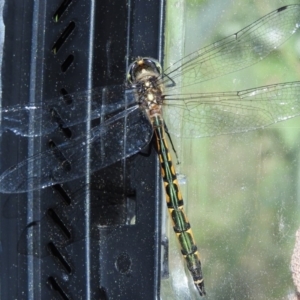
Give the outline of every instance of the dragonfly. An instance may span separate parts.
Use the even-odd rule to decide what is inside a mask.
[[[32,137],[48,134],[59,128],[66,128],[96,119],[101,119],[101,123],[90,130],[88,137],[84,135],[67,141],[54,148],[32,156],[5,171],[0,177],[0,193],[18,193],[30,191],[79,178],[85,175],[86,158],[89,158],[91,173],[135,154],[149,144],[153,136],[158,154],[168,210],[185,259],[196,288],[201,296],[206,295],[199,253],[190,225],[183,208],[183,201],[173,162],[168,149],[163,111],[166,108],[173,121],[168,124],[168,133],[187,138],[198,138],[251,131],[298,116],[300,112],[300,104],[298,100],[300,93],[300,81],[275,84],[239,91],[211,93],[182,93],[187,87],[246,68],[264,59],[297,31],[300,25],[300,5],[289,5],[277,9],[230,36],[190,54],[163,70],[159,62],[152,58],[138,57],[128,68],[126,85],[108,86],[68,95],[67,100],[64,96],[44,102],[40,105],[14,106],[1,109],[2,118],[1,132],[9,130],[18,135]],[[92,109],[88,112],[84,109],[88,102]]]

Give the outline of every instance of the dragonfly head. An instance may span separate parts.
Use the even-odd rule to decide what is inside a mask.
[[[141,78],[146,77],[152,76],[157,77],[161,75],[162,73],[162,68],[159,62],[156,60],[152,58],[146,57],[138,57],[135,61],[131,63],[128,69],[127,76],[127,80],[130,84],[134,84],[138,82]]]
[[[161,80],[162,68],[158,61],[154,59],[150,58],[145,58],[139,57],[128,67],[127,78],[128,82],[131,86],[135,88],[137,99],[137,103],[150,114],[159,112],[163,101],[163,86]]]

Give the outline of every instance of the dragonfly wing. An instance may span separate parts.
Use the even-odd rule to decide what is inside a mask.
[[[19,193],[38,189],[79,178],[85,175],[87,163],[87,149],[89,149],[89,159],[91,172],[101,169],[136,153],[149,143],[152,136],[152,127],[146,115],[136,105],[116,115],[90,131],[90,138],[82,136],[57,146],[44,152],[39,153],[21,162],[14,167],[7,170],[0,176],[0,192],[5,193]]]
[[[64,128],[72,126],[86,121],[95,119],[111,113],[115,113],[123,108],[125,104],[124,100],[120,99],[120,95],[124,94],[124,85],[116,85],[118,86],[101,87],[86,91],[69,94],[45,101],[41,104],[33,105],[18,105],[1,109],[2,117],[1,132],[8,130],[12,131],[17,135],[28,136],[33,137],[48,134],[60,127]],[[133,93],[127,93],[127,105],[132,105],[135,101]]]
[[[177,85],[169,90],[175,90],[182,86],[187,86],[214,78],[240,70],[259,62],[282,44],[293,34],[298,30],[300,17],[300,5],[289,5],[278,9],[270,13],[236,33],[230,36],[201,49],[187,56],[170,66],[165,72],[169,77],[165,79],[170,84],[170,78],[175,81]],[[181,81],[176,82],[177,77],[179,77]]]
[[[188,137],[204,137],[243,132],[257,129],[288,119],[292,118],[300,115],[300,103],[299,99],[300,91],[300,82],[292,82],[272,85],[235,92],[196,94],[173,96],[175,100],[168,100],[164,103],[171,106],[168,107],[168,115],[173,116],[170,122],[169,131],[176,136]]]

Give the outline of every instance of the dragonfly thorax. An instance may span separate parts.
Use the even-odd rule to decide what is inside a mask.
[[[138,104],[144,109],[151,115],[160,112],[164,96],[163,95],[163,85],[161,79],[161,74],[162,70],[161,66],[158,61],[151,58],[137,58],[129,67],[127,75],[127,80],[135,90]]]

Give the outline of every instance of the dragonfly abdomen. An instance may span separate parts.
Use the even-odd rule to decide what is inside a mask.
[[[198,291],[201,296],[205,295],[204,281],[202,273],[200,258],[190,225],[183,209],[184,202],[180,191],[175,169],[171,157],[165,137],[163,126],[163,122],[159,114],[151,117],[151,118],[156,138],[156,142],[161,168],[161,172],[165,188],[167,205],[173,224],[173,228],[176,234],[181,247],[182,254],[186,261],[188,269],[193,277],[194,283]]]

